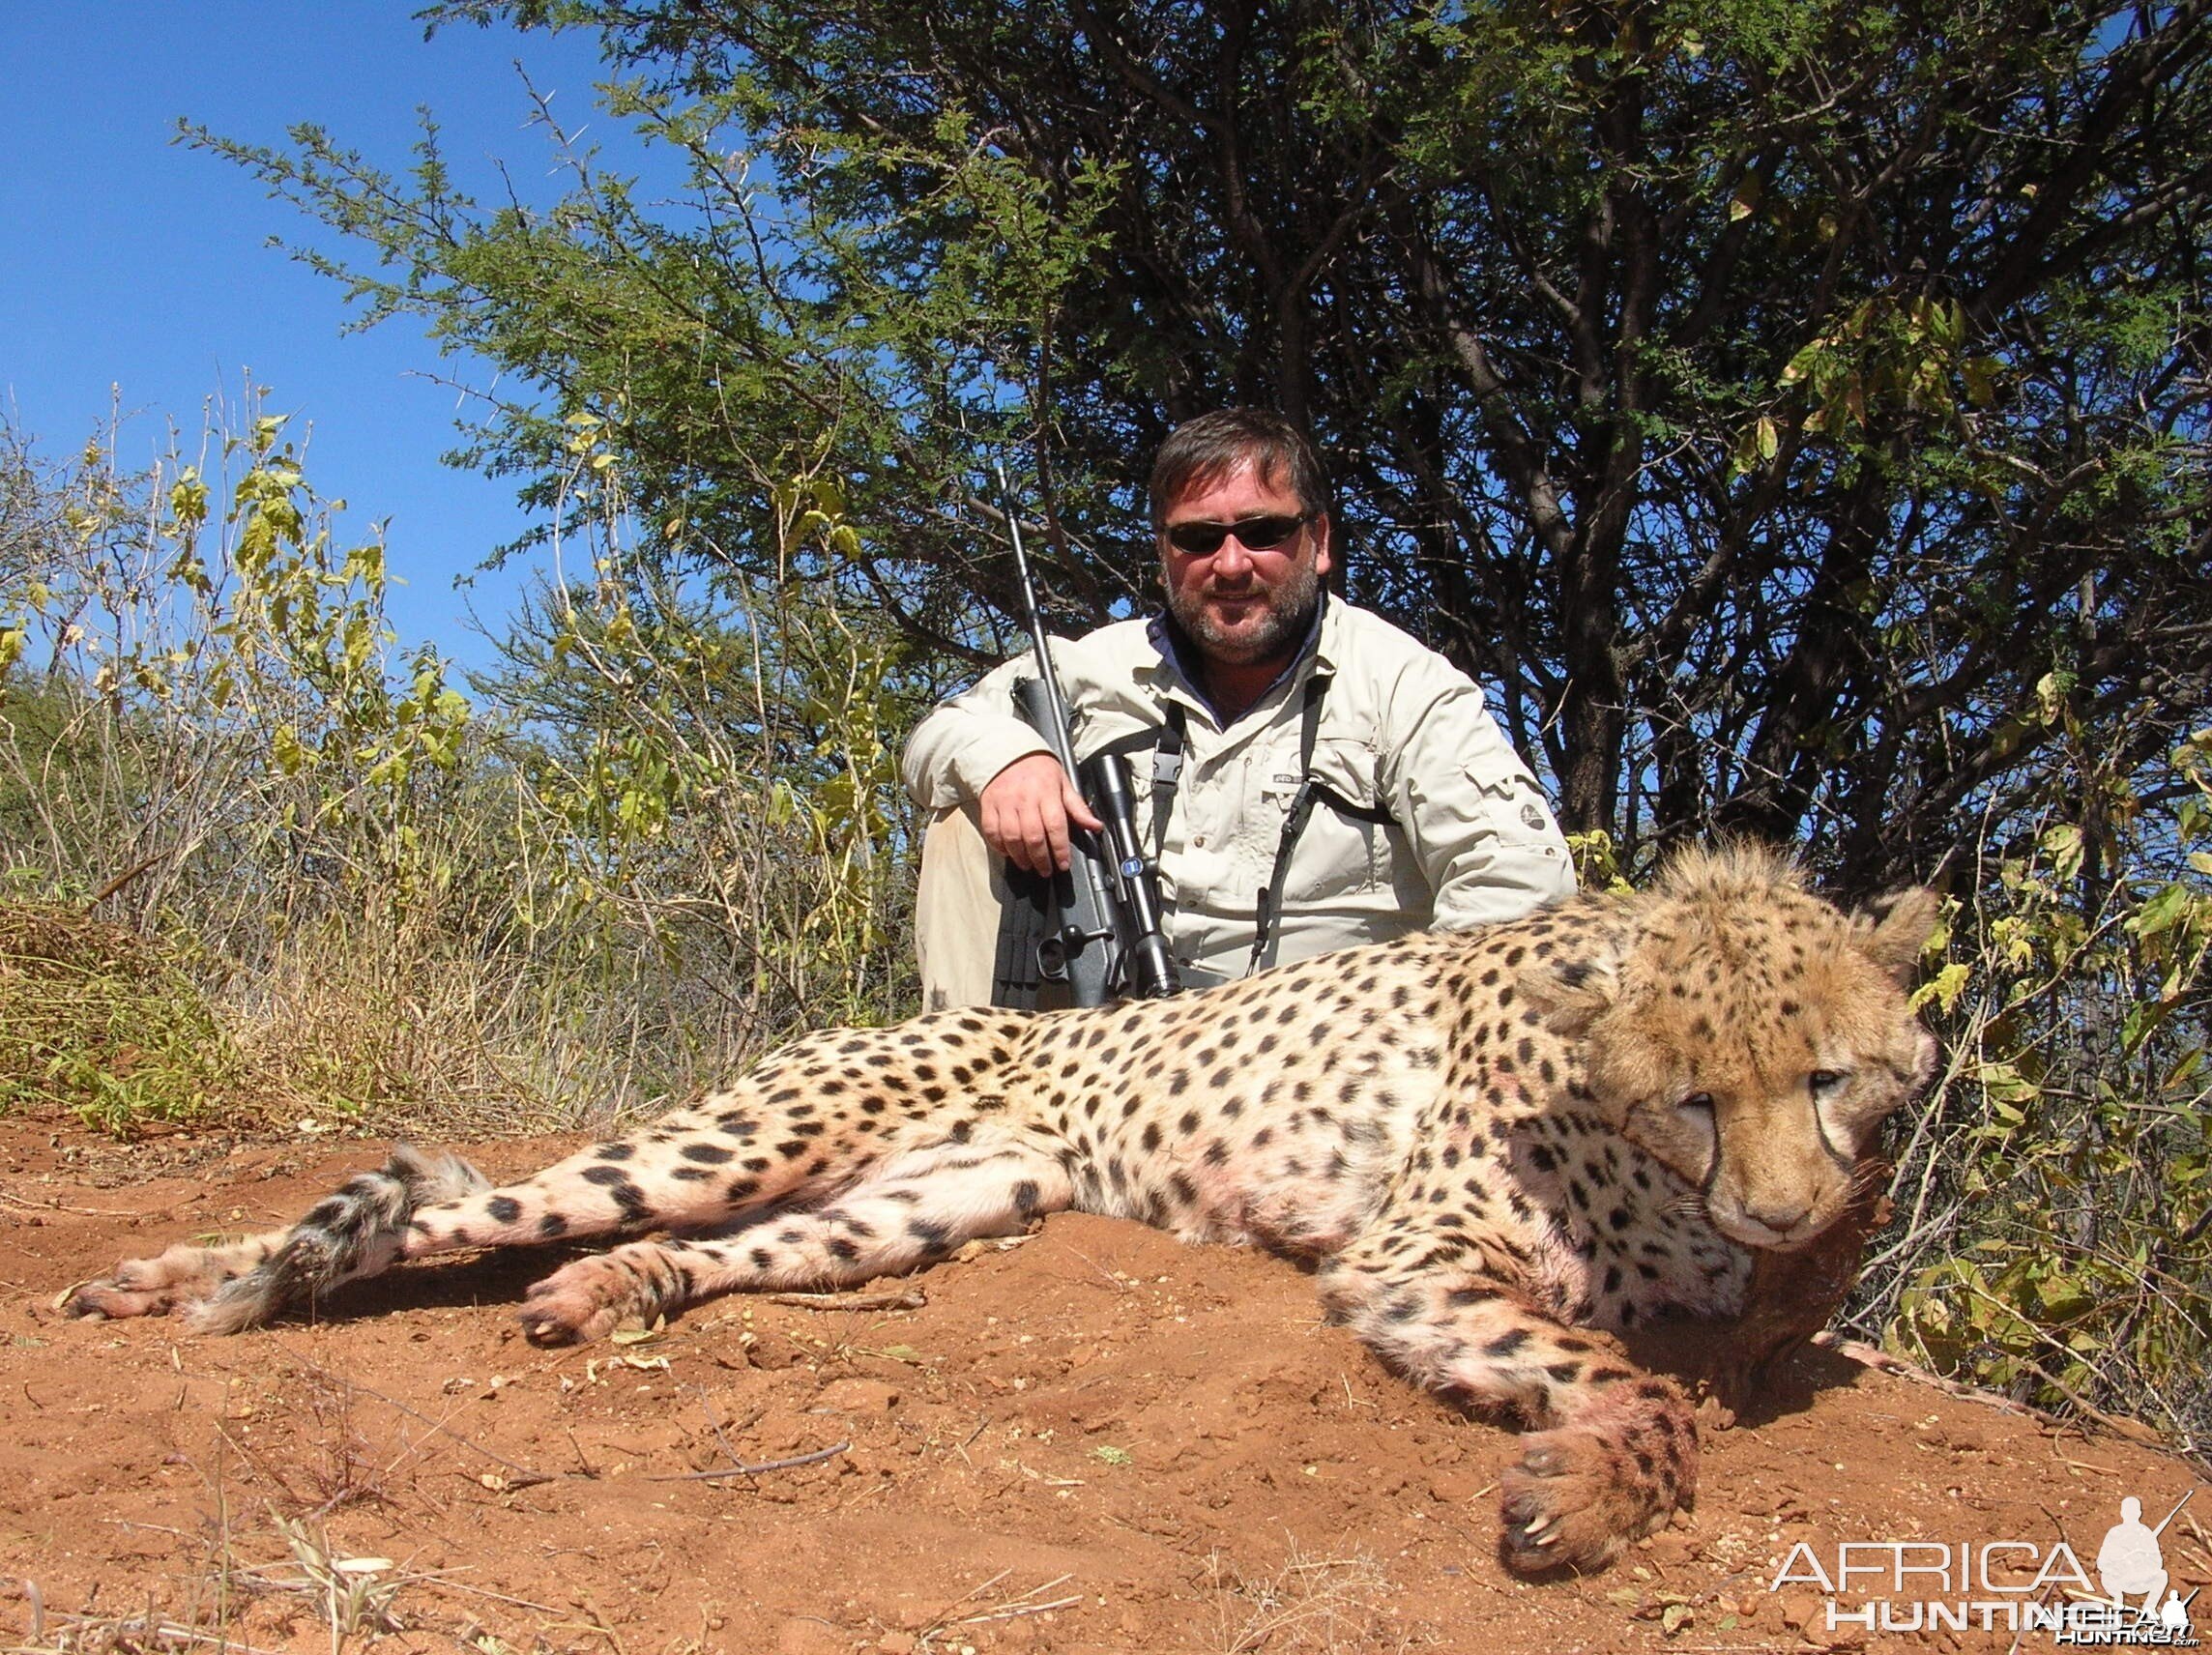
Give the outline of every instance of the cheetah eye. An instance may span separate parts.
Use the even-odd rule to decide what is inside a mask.
[[[1818,1070],[1813,1072],[1809,1078],[1809,1085],[1812,1095],[1816,1101],[1826,1101],[1838,1095],[1845,1088],[1850,1078],[1848,1071]]]
[[[1706,1124],[1710,1124],[1714,1116],[1714,1101],[1710,1092],[1698,1092],[1682,1098],[1675,1107],[1680,1111],[1697,1118]]]

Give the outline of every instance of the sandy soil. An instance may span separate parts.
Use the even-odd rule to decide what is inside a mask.
[[[170,1138],[121,1149],[67,1128],[0,1121],[0,1642],[86,1643],[159,1621],[263,1650],[324,1650],[383,1636],[383,1649],[788,1652],[1472,1650],[1494,1655],[1577,1650],[2012,1647],[2010,1633],[1828,1628],[1826,1591],[1791,1573],[1836,1569],[1841,1542],[2068,1543],[2088,1570],[2127,1494],[2153,1523],[2197,1487],[2161,1545],[2181,1592],[2212,1581],[2212,1498],[2190,1466],[2142,1441],[2082,1435],[1808,1349],[1735,1429],[1707,1431],[1698,1508],[1596,1578],[1521,1582],[1497,1561],[1496,1479],[1516,1453],[1510,1434],[1400,1382],[1316,1313],[1310,1282],[1285,1262],[1227,1249],[1188,1249],[1139,1226],[1063,1214],[1026,1241],[880,1287],[909,1296],[870,1307],[722,1300],[636,1341],[544,1352],[520,1339],[510,1310],[548,1255],[413,1268],[341,1297],[321,1321],[228,1340],[186,1340],[172,1324],[69,1322],[51,1307],[67,1285],[178,1238],[285,1221],[381,1146]],[[1879,1553],[1836,1602],[1849,1612],[1887,1595],[1894,1621],[1963,1594],[1922,1576],[1898,1592]],[[472,1147],[495,1176],[523,1173],[569,1142]],[[2197,1637],[2212,1642],[2212,1592],[2198,1600]]]

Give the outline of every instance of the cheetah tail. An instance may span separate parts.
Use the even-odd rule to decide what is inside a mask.
[[[286,1309],[309,1303],[343,1283],[379,1273],[395,1260],[408,1221],[417,1208],[456,1199],[488,1187],[488,1180],[468,1162],[452,1154],[427,1154],[404,1144],[395,1146],[382,1170],[356,1175],[331,1195],[316,1203],[261,1265],[229,1281],[189,1313],[193,1332],[227,1335],[266,1323]]]

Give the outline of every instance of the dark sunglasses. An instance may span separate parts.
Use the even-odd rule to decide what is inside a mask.
[[[1266,515],[1247,518],[1231,524],[1196,521],[1167,527],[1165,537],[1178,550],[1195,557],[1210,556],[1220,548],[1226,538],[1233,535],[1247,551],[1270,550],[1290,541],[1312,518],[1312,512],[1292,515]]]

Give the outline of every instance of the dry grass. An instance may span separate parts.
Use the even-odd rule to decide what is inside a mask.
[[[112,1131],[139,1119],[182,1120],[201,1114],[240,1077],[240,1060],[212,1006],[171,950],[65,905],[0,902],[0,1109],[69,1110]]]
[[[1208,1585],[1213,1598],[1215,1624],[1211,1645],[1223,1655],[1391,1655],[1433,1645],[1438,1640],[1427,1628],[1402,1623],[1392,1607],[1393,1587],[1382,1568],[1363,1551],[1331,1557],[1308,1557],[1293,1543],[1283,1562],[1266,1574],[1246,1573],[1217,1553],[1208,1559]]]
[[[103,1577],[75,1611],[57,1610],[33,1579],[16,1581],[22,1613],[15,1635],[0,1634],[0,1655],[142,1655],[215,1650],[259,1655],[316,1646],[336,1655],[393,1634],[431,1629],[441,1623],[427,1602],[411,1609],[402,1600],[469,1588],[390,1557],[360,1554],[334,1536],[329,1520],[344,1507],[391,1502],[385,1480],[409,1455],[382,1453],[364,1433],[356,1385],[312,1368],[288,1378],[286,1390],[301,1429],[287,1445],[255,1451],[218,1424],[211,1450],[190,1462],[204,1482],[204,1503],[197,1523],[186,1528],[132,1522],[121,1525],[163,1540],[174,1561],[162,1575],[131,1569],[128,1601],[115,1603]]]
[[[80,1611],[61,1611],[48,1606],[38,1582],[26,1577],[15,1583],[23,1605],[20,1631],[0,1644],[0,1655],[147,1655],[153,1651],[220,1650],[245,1655],[272,1655],[264,1643],[279,1641],[298,1648],[303,1617],[314,1628],[314,1641],[336,1655],[355,1645],[408,1629],[398,1600],[411,1585],[437,1583],[387,1558],[345,1554],[318,1521],[269,1513],[247,1534],[234,1533],[227,1492],[218,1489],[213,1508],[197,1535],[177,1534],[189,1543],[190,1559],[182,1570],[158,1582],[143,1584],[128,1606],[102,1607],[96,1587]],[[276,1554],[253,1561],[254,1552],[273,1552]]]
[[[108,1033],[114,994],[0,974],[0,1036],[35,1008],[74,1023],[15,1062],[0,1048],[0,1110],[31,1100],[10,1073],[31,1074],[45,1097],[121,1134],[138,1120],[224,1113],[461,1136],[603,1124],[684,1096],[801,1028],[895,1016],[913,1001],[904,934],[903,802],[894,767],[901,711],[886,646],[806,591],[773,587],[709,614],[651,588],[592,501],[612,482],[591,472],[577,528],[599,579],[541,593],[519,630],[510,670],[472,707],[433,651],[396,651],[385,615],[382,545],[354,543],[306,479],[304,450],[249,396],[231,421],[133,478],[98,452],[70,467],[0,469],[38,531],[0,580],[0,896],[37,904],[100,964],[99,927],[175,964],[157,1007],[193,1012],[193,1028]],[[794,558],[837,525],[793,495],[774,528]],[[189,1053],[220,1053],[222,1074],[189,1073]]]

